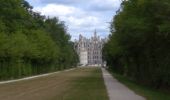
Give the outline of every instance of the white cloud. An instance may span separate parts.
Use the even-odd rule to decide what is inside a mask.
[[[32,3],[35,1],[34,11],[37,11],[44,15],[52,17],[60,17],[58,18],[62,21],[65,21],[68,28],[69,33],[72,35],[72,40],[78,37],[80,33],[88,37],[92,36],[95,29],[96,29],[100,35],[104,36],[104,33],[106,37],[109,33],[109,26],[108,22],[110,22],[113,16],[120,5],[120,1],[122,0],[47,0],[26,0]]]
[[[79,27],[79,26],[86,27],[97,25],[99,23],[99,19],[97,17],[93,16],[85,16],[81,18],[77,18],[72,16],[68,18],[68,21],[73,25]]]
[[[69,27],[71,34],[73,34],[71,30],[74,30],[75,34],[77,32],[83,31],[87,32],[88,31],[94,30],[96,28],[104,28],[103,24],[102,23],[102,19],[99,19],[101,18],[97,16],[99,15],[91,14],[90,13],[78,8],[70,6],[67,6],[59,4],[49,4],[43,7],[35,7],[34,10],[40,12],[41,12],[42,15],[48,15],[46,16],[56,17],[58,16],[60,20],[62,20],[66,22],[66,23]]]
[[[35,9],[33,10],[41,12],[41,14],[51,16],[66,16],[70,14],[73,14],[74,13],[76,9],[73,7],[65,6],[63,5],[49,4],[43,7],[35,7]]]

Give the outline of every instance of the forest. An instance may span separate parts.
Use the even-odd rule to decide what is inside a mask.
[[[111,33],[109,37],[108,42],[104,45],[103,52],[103,57],[107,62],[107,66],[115,72],[121,74],[134,81],[140,84],[146,85],[158,89],[170,89],[170,0],[123,0],[120,9],[117,11],[116,16],[114,16],[110,25],[110,31]]]
[[[33,11],[33,7],[29,3],[24,0],[0,0],[0,80],[7,80],[11,79],[24,77],[39,74],[56,71],[58,70],[75,67],[78,61],[78,57],[73,47],[73,42],[69,41],[71,37],[67,31],[67,27],[66,27],[64,22],[59,20],[58,18],[51,18],[47,16],[44,16],[39,13]]]

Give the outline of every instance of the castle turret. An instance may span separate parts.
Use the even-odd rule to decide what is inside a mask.
[[[97,37],[97,33],[95,28],[94,35],[95,39]]]

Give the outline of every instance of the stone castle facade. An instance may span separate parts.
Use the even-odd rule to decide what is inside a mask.
[[[96,30],[94,33],[94,36],[93,36],[89,39],[86,38],[81,35],[79,35],[79,39],[77,40],[75,40],[74,46],[79,56],[80,64],[83,66],[88,65],[90,66],[91,64],[91,66],[95,65],[100,66],[103,64],[102,55],[102,50],[103,46],[106,41],[106,39],[102,39],[98,36],[97,35]]]

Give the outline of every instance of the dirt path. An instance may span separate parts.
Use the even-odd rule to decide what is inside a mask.
[[[89,100],[108,100],[108,99],[102,76],[101,70],[98,68],[86,68],[84,69],[78,68],[70,71],[66,71],[59,73],[53,74],[46,76],[36,78],[32,79],[24,80],[19,81],[10,83],[0,84],[0,100],[87,100],[86,98],[90,98]],[[100,93],[96,92],[98,91],[102,91]],[[82,99],[79,98],[82,97]],[[92,81],[95,80],[97,81]]]
[[[105,83],[105,84],[107,88],[108,93],[110,100],[145,100],[144,98],[136,94],[131,90],[129,89],[125,86],[119,82],[113,77],[112,76],[108,71],[103,68],[102,67],[103,76]]]

